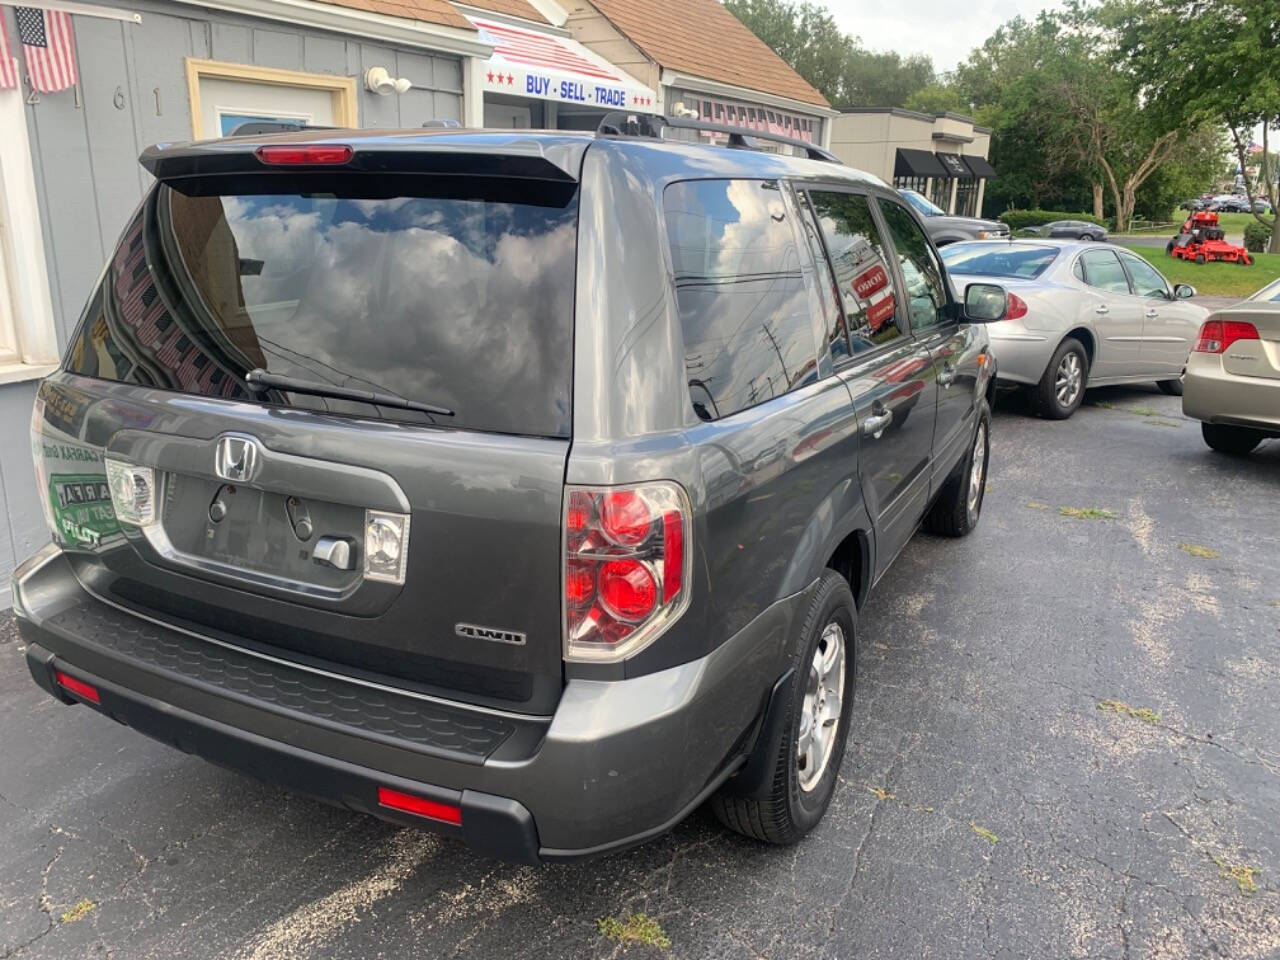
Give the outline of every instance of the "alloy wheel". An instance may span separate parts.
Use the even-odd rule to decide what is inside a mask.
[[[796,747],[796,761],[801,789],[808,793],[818,785],[826,771],[837,739],[844,685],[846,640],[844,631],[839,623],[833,620],[826,625],[816,646],[809,671],[804,699],[801,708],[800,727]]]
[[[1076,401],[1083,387],[1083,367],[1078,352],[1068,352],[1063,356],[1055,376],[1055,396],[1060,406],[1064,409],[1070,408]]]
[[[975,513],[981,498],[985,482],[986,444],[986,424],[980,421],[977,428],[972,458],[972,465],[970,473],[967,505],[970,515]]]

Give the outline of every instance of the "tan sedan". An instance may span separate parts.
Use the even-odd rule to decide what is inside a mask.
[[[1266,438],[1280,438],[1280,300],[1262,296],[1272,288],[1266,288],[1255,297],[1212,314],[1202,326],[1199,338],[1189,357],[1184,377],[1183,414],[1202,421],[1203,440],[1214,450],[1232,454],[1247,454]]]

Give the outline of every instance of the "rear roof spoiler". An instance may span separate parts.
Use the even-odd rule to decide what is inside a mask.
[[[577,182],[583,156],[591,137],[570,134],[552,139],[522,136],[513,132],[467,132],[446,129],[390,134],[367,131],[320,129],[285,133],[251,134],[241,126],[232,138],[176,144],[162,143],[146,148],[138,158],[142,166],[160,181],[239,174],[298,173],[302,168],[279,168],[265,164],[257,157],[258,148],[271,145],[344,145],[353,148],[351,160],[340,166],[309,169],[366,173],[411,173],[545,181],[568,185]]]

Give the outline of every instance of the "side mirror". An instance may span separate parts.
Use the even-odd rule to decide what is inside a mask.
[[[1196,288],[1188,284],[1177,284],[1174,289],[1174,299],[1180,300],[1193,298],[1197,293]]]
[[[1001,285],[982,283],[971,283],[965,287],[964,320],[971,323],[991,323],[1003,320],[1007,314],[1008,294]]]

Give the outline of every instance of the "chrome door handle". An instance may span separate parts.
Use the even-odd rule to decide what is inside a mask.
[[[879,439],[894,417],[891,411],[885,411],[884,413],[871,415],[863,421],[862,430],[864,435],[875,439]]]
[[[938,384],[944,387],[949,387],[955,382],[955,372],[953,368],[949,366],[944,366],[944,368],[937,376],[936,380]]]
[[[1158,310],[1154,308],[1148,308],[1145,313],[1145,317],[1152,319],[1156,318],[1160,315]]]
[[[1109,313],[1109,307],[1105,304],[1095,307],[1095,313],[1099,315],[1105,315]]]

